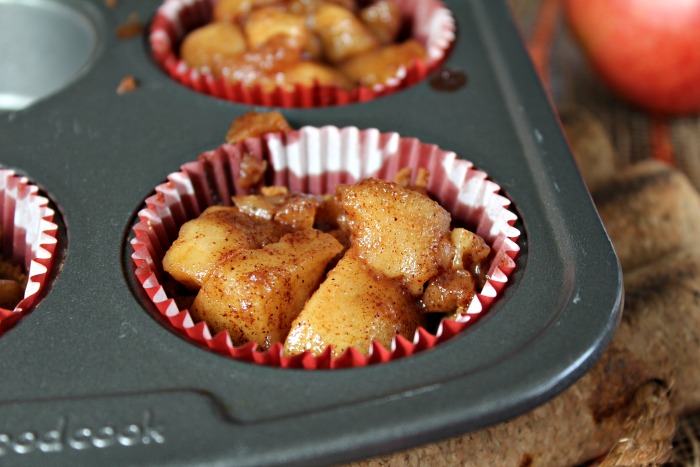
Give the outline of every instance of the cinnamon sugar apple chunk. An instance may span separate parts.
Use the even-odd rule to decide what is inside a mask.
[[[235,144],[248,138],[256,138],[262,136],[267,133],[280,132],[291,132],[292,128],[282,114],[278,111],[264,112],[249,111],[234,119],[231,123],[225,137],[226,143]],[[255,164],[257,160],[249,156],[243,155],[243,162]],[[259,161],[257,164],[267,165],[266,162]]]
[[[455,255],[453,259],[453,269],[465,269],[469,271],[477,277],[483,277],[486,273],[487,261],[491,252],[491,249],[482,237],[473,232],[463,228],[454,228],[451,234],[452,243],[455,247]]]
[[[246,39],[240,28],[236,25],[222,22],[208,24],[197,29],[188,34],[182,44],[180,51],[181,56],[187,65],[193,68],[213,71],[218,70],[222,63],[229,59],[237,57],[246,50]]]
[[[324,2],[318,6],[313,19],[314,30],[320,38],[325,58],[331,63],[338,64],[355,55],[374,49],[379,45],[379,41],[357,16],[354,12],[343,7],[329,2]]]
[[[309,300],[293,323],[284,345],[284,355],[293,355],[309,351],[318,357],[331,344],[333,355],[337,357],[351,346],[368,355],[372,342],[376,340],[388,350],[397,333],[411,340],[417,327],[422,324],[422,315],[416,302],[398,281],[386,279],[360,258],[356,249],[351,248],[339,261]]]
[[[483,286],[485,279],[488,258],[491,250],[482,237],[464,228],[454,228],[450,235],[454,250],[451,268],[442,272],[428,281],[425,287],[421,300],[423,311],[429,313],[443,313],[455,320],[458,315],[467,310],[478,288]]]
[[[359,256],[380,273],[388,278],[401,280],[413,296],[421,296],[426,281],[443,270],[451,268],[454,252],[450,231],[451,215],[435,201],[421,193],[391,182],[369,178],[341,190],[340,199],[346,215],[346,223]]]
[[[214,22],[223,22],[236,23],[249,14],[254,9],[278,3],[277,0],[219,0],[213,4],[214,6],[212,14]]]
[[[296,38],[282,34],[277,34],[268,39],[265,43],[254,49],[248,48],[240,55],[233,57],[228,57],[220,62],[219,70],[214,70],[214,76],[221,76],[229,83],[240,83],[245,86],[253,86],[258,85],[266,92],[272,91],[279,83],[279,77],[284,76],[284,72],[287,68],[296,64],[301,60],[304,53],[304,47]]]
[[[301,43],[304,48],[311,40],[311,32],[306,26],[306,17],[288,12],[277,6],[260,7],[252,11],[248,16],[243,27],[246,37],[248,46],[253,49],[263,45],[276,35],[286,35]]]
[[[189,289],[196,290],[200,288],[205,277],[215,266],[218,261],[239,249],[247,249],[260,248],[267,244],[278,241],[282,236],[290,232],[291,228],[275,222],[258,219],[241,212],[237,207],[213,206],[208,208],[198,217],[183,224],[176,239],[163,257],[163,269],[176,280]]]
[[[397,2],[390,0],[378,0],[371,3],[359,11],[358,15],[367,28],[377,37],[381,44],[384,45],[394,42],[398,37],[402,24],[402,14]]]
[[[314,227],[317,211],[322,202],[322,198],[317,196],[301,194],[290,194],[285,190],[279,194],[269,195],[260,194],[232,196],[232,200],[239,209],[249,215],[266,220],[271,220],[296,230]]]
[[[269,244],[259,249],[239,249],[218,263],[217,267],[207,276],[190,310],[194,320],[205,320],[213,332],[228,331],[234,345],[240,345],[253,341],[263,350],[285,339],[292,323],[324,276],[328,263],[342,251],[343,247],[333,236],[314,229],[305,229],[283,236],[279,242]]]
[[[389,44],[377,49],[373,49],[351,57],[340,66],[340,70],[351,79],[363,86],[370,87],[386,83],[393,78],[398,78],[401,68],[408,69],[415,61],[424,60],[426,56],[426,50],[416,40],[410,40],[397,44]]]

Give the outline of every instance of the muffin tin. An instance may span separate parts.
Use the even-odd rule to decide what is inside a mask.
[[[294,127],[333,125],[394,131],[453,151],[472,162],[500,185],[517,213],[520,252],[509,284],[487,314],[462,334],[428,351],[388,363],[350,369],[309,371],[266,367],[231,359],[199,347],[171,331],[155,311],[135,277],[130,242],[137,212],[167,174],[221,143],[231,120],[249,110],[265,110],[204,96],[170,80],[151,58],[145,34],[121,39],[114,32],[135,13],[146,24],[161,2],[152,0],[121,0],[111,9],[101,1],[55,0],[72,12],[97,40],[96,55],[71,85],[23,110],[0,112],[0,163],[35,182],[52,202],[58,227],[57,258],[44,294],[31,311],[0,337],[0,464],[21,465],[48,462],[54,465],[187,465],[198,464],[257,465],[337,463],[400,450],[491,425],[527,411],[563,391],[589,368],[611,340],[623,305],[620,267],[504,2],[478,0],[446,2],[457,22],[457,38],[442,71],[407,89],[365,103],[315,109],[284,109],[283,113]],[[127,74],[135,77],[139,86],[132,93],[117,94],[117,86]],[[446,92],[441,85],[463,72],[467,80]]]

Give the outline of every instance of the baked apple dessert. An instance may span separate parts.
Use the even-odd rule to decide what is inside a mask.
[[[410,176],[402,170],[393,182],[368,178],[351,185],[338,185],[334,194],[316,195],[289,193],[285,187],[254,187],[252,193],[232,197],[233,206],[214,206],[181,227],[178,237],[167,252],[163,261],[164,270],[185,286],[197,292],[189,312],[195,320],[204,320],[214,332],[227,331],[235,346],[254,342],[263,351],[278,342],[283,344],[283,354],[289,356],[307,352],[319,356],[330,346],[335,357],[352,347],[367,356],[374,341],[389,349],[396,334],[411,339],[417,328],[435,320],[428,315],[453,316],[466,310],[478,287],[485,279],[485,266],[491,251],[482,238],[462,227],[455,227],[449,213],[426,194],[427,172],[422,169],[414,185],[409,185]]]
[[[426,58],[426,50],[420,43],[403,34],[405,26],[401,11],[394,0],[378,0],[362,6],[352,0],[220,0],[214,4],[211,22],[193,30],[185,36],[180,47],[180,57],[189,67],[224,79],[229,83],[240,83],[247,87],[259,85],[263,91],[270,92],[279,87],[292,91],[296,86],[311,87],[317,85],[330,86],[345,90],[360,86],[370,88],[388,83],[399,75],[401,71]]]
[[[250,363],[286,368],[348,368],[386,362],[432,348],[462,332],[492,306],[516,269],[519,231],[514,225],[518,218],[497,183],[466,159],[432,144],[373,129],[304,126],[293,130],[280,112],[247,112],[233,120],[225,136],[226,143],[197,157],[166,178],[146,200],[131,240],[136,275],[156,310],[177,332],[213,351]]]

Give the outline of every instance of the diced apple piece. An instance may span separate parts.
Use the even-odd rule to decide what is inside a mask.
[[[337,64],[353,56],[372,50],[378,46],[378,41],[361,21],[357,18],[353,12],[342,7],[331,3],[325,3],[319,6],[315,17],[314,30],[321,40],[325,57],[332,63]]]
[[[393,44],[352,57],[340,67],[341,71],[362,86],[369,87],[386,83],[393,78],[398,77],[400,68],[409,68],[417,60],[423,60],[425,56],[425,50],[416,40],[409,40],[400,44]]]
[[[401,186],[418,192],[424,195],[427,195],[427,188],[429,180],[429,171],[424,168],[419,168],[416,172],[413,182],[414,172],[411,167],[404,167],[397,172],[393,181]]]
[[[288,0],[286,3],[288,11],[291,13],[307,16],[314,14],[318,7],[322,2],[322,0]]]
[[[235,207],[213,206],[208,208],[197,218],[183,224],[176,239],[163,257],[163,269],[189,289],[196,290],[201,286],[205,277],[221,259],[239,249],[260,248],[265,245],[277,241],[291,229],[271,221],[265,222],[242,213]]]
[[[294,38],[300,42],[302,48],[305,48],[309,41],[312,34],[306,27],[306,20],[304,16],[294,14],[286,12],[275,6],[270,6],[257,9],[251,12],[246,21],[244,27],[245,33],[249,46],[254,49],[261,46],[277,35],[284,35]]]
[[[355,11],[357,7],[357,4],[355,0],[287,0],[286,2],[287,8],[290,12],[303,15],[308,17],[313,16],[320,6],[326,3],[331,3],[342,7],[350,11]]]
[[[246,16],[255,8],[263,7],[268,5],[272,5],[278,2],[277,0],[217,0],[214,5],[213,16],[214,21],[237,23]]]
[[[280,241],[256,250],[238,250],[220,262],[203,284],[190,310],[194,319],[206,321],[214,333],[227,329],[234,344],[239,345],[252,341],[265,350],[275,343],[284,341],[292,323],[322,279],[328,264],[343,248],[332,236],[313,229],[308,229],[285,235]]]
[[[402,18],[400,9],[395,1],[391,0],[379,0],[361,9],[359,13],[359,17],[372,33],[379,39],[380,43],[384,45],[392,43],[396,40],[402,24]]]
[[[320,200],[312,196],[295,195],[290,197],[285,204],[281,206],[274,216],[274,220],[279,223],[286,225],[296,230],[311,228],[314,226],[316,212],[320,203]]]
[[[486,274],[485,267],[485,263],[489,256],[491,249],[482,237],[473,232],[463,228],[455,228],[451,233],[451,241],[455,248],[455,255],[453,259],[453,269],[465,269],[478,276],[482,276]]]
[[[248,215],[268,221],[272,220],[282,204],[285,202],[285,196],[264,196],[256,194],[250,195],[236,195],[231,198],[237,208],[242,212]]]
[[[442,270],[450,269],[454,254],[454,248],[450,240],[451,214],[427,196],[394,183],[370,178],[341,190],[341,203],[346,212],[347,225],[360,255],[371,266],[387,277],[402,279],[410,292],[415,296],[422,295],[424,283]]]
[[[217,23],[211,23],[194,30],[185,37],[180,50],[180,55],[183,61],[191,68],[217,72],[223,62],[234,58],[245,52],[246,48],[245,38],[240,28],[232,24],[221,22]]]
[[[460,269],[458,270],[445,272],[433,278],[429,281],[421,299],[424,307],[424,312],[435,313],[453,313],[458,309],[466,309],[471,302],[475,294],[476,281],[472,275],[467,271]]]
[[[265,220],[271,220],[289,227],[294,230],[299,230],[314,227],[316,212],[323,199],[312,195],[300,194],[269,195],[238,195],[231,198],[239,209],[249,215]]]
[[[372,342],[376,340],[387,349],[391,349],[391,343],[397,333],[411,340],[417,327],[422,324],[422,317],[411,295],[403,289],[398,281],[388,280],[369,267],[351,248],[330,272],[319,288],[311,297],[299,315],[294,321],[284,346],[284,354],[293,355],[309,351],[318,357],[329,345],[333,345],[333,355],[338,356],[351,346],[365,354],[368,353]]]
[[[231,83],[239,83],[245,86],[252,86],[259,85],[264,91],[270,91],[280,85],[277,75],[284,72],[287,68],[300,61],[304,53],[304,49],[298,40],[289,36],[277,34],[256,49],[251,49],[236,57],[223,61],[218,72],[224,79]]]
[[[234,119],[231,124],[225,138],[227,143],[234,144],[247,138],[259,137],[267,133],[292,131],[291,127],[287,121],[279,111],[259,112],[250,111]]]

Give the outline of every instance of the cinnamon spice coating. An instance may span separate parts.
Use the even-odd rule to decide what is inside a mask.
[[[484,273],[490,250],[481,238],[463,228],[451,228],[451,214],[423,193],[425,174],[417,179],[420,184],[417,188],[375,179],[366,179],[352,185],[338,187],[335,194],[320,196],[290,193],[283,187],[261,187],[259,193],[233,196],[234,207],[215,206],[208,208],[200,217],[186,222],[163,260],[164,271],[197,293],[190,310],[194,319],[206,321],[213,332],[227,331],[235,346],[254,341],[262,351],[279,342],[283,344],[286,356],[308,351],[317,356],[330,346],[336,357],[351,347],[367,355],[375,341],[389,349],[396,334],[411,339],[417,327],[426,324],[424,313],[438,313],[448,317],[465,311],[474,296],[478,275]]]
[[[421,44],[402,35],[407,24],[394,0],[377,0],[361,6],[353,0],[219,0],[214,7],[212,21],[188,33],[180,46],[180,56],[189,67],[223,78],[230,83],[239,83],[247,87],[260,86],[263,91],[270,92],[278,87],[290,91],[296,87],[331,86],[346,90],[359,86],[371,87],[389,83],[417,61],[426,59],[426,51]]]

